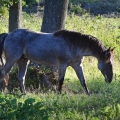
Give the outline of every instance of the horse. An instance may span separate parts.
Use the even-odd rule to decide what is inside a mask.
[[[4,51],[6,62],[4,66],[0,71],[0,89],[2,92],[3,83],[4,79],[11,69],[14,64],[17,63],[19,68],[18,77],[17,75],[20,85],[20,89],[22,93],[26,93],[24,82],[25,82],[25,77],[27,70],[28,64],[28,60],[30,60],[37,64],[51,66],[57,66],[58,68],[58,90],[60,94],[63,83],[66,70],[67,67],[70,66],[74,69],[86,93],[89,95],[90,93],[87,87],[83,71],[83,67],[82,64],[84,56],[92,56],[97,58],[98,62],[98,68],[101,72],[104,77],[106,82],[111,83],[111,82],[113,78],[113,62],[114,60],[113,55],[114,47],[112,50],[111,47],[107,48],[100,40],[95,37],[91,36],[92,35],[82,34],[83,33],[67,30],[60,30],[53,33],[48,33],[38,32],[27,29],[18,29],[13,32],[9,33],[4,33],[0,35],[0,58],[2,58],[2,51]]]

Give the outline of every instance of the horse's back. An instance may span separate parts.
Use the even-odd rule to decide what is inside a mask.
[[[17,59],[24,54],[26,58],[27,58],[33,61],[34,62],[41,64],[56,65],[58,61],[56,60],[62,59],[60,60],[66,59],[66,52],[67,46],[65,45],[65,41],[58,37],[54,37],[53,33],[46,33],[36,32],[25,29],[19,29],[9,34],[5,41],[4,48],[5,50],[7,55],[16,56],[17,58]],[[8,52],[9,54],[9,55],[7,54]]]
[[[40,64],[51,65],[56,65],[58,61],[57,61],[60,57],[63,59],[65,59],[65,49],[66,49],[65,46],[65,41],[64,41],[60,38],[58,38],[54,37],[53,33],[47,33],[49,34],[42,33],[38,33],[40,34],[37,34],[33,37],[34,36],[30,37],[32,35],[28,35],[25,39],[24,37],[25,41],[24,39],[25,46],[24,49],[24,53],[28,59],[30,59],[35,62]],[[64,55],[64,58],[61,57],[63,57]]]

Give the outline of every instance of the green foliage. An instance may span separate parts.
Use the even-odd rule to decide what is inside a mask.
[[[29,66],[27,70],[26,76],[25,79],[25,84],[26,90],[30,91],[28,90],[32,91],[31,92],[35,90],[38,90],[39,91],[43,89],[47,89],[43,86],[42,82],[43,83],[42,79],[43,75],[43,74],[47,74],[46,75],[50,73],[52,71],[48,68],[44,67],[41,66],[37,68],[34,66]],[[9,79],[7,88],[10,92],[14,91],[18,91],[19,87],[19,82],[17,78],[18,72],[18,67],[16,64],[9,74]],[[57,84],[55,76],[51,76],[50,78],[50,82],[51,82],[56,85]]]
[[[46,113],[47,105],[46,107],[43,103],[39,102],[35,102],[37,101],[33,98],[27,98],[23,103],[18,101],[15,97],[14,99],[14,96],[10,95],[12,96],[8,95],[4,96],[1,94],[0,97],[0,119],[12,119],[16,120],[21,119],[28,119],[26,120],[33,119],[45,119],[49,118],[48,113]]]
[[[82,95],[62,94],[58,96],[59,95],[51,93],[45,94],[41,93],[40,95],[30,94],[29,93],[26,95],[20,95],[4,94],[0,93],[0,119],[28,119],[26,120],[35,119],[54,119],[52,120],[61,119],[81,120],[85,119],[96,120],[102,120],[100,119],[107,120],[119,120],[120,118],[120,105],[119,103],[115,104],[116,100],[110,101],[112,97],[112,95],[110,99],[109,96],[97,95],[93,95],[89,97],[85,95]],[[109,102],[108,104],[107,101],[108,98]],[[104,102],[105,99],[107,102],[105,103]],[[120,98],[119,96],[118,99]]]
[[[1,0],[0,3],[0,4],[4,4],[6,7],[11,6],[13,5],[13,1],[11,0]],[[15,0],[15,3],[19,2],[17,1],[19,0]]]
[[[30,29],[36,31],[40,31],[40,30],[42,23],[42,19],[38,17],[35,17],[34,14],[33,16],[31,12],[30,15],[25,12],[23,12],[23,16],[22,25],[23,28]]]
[[[8,8],[4,6],[0,6],[0,15],[4,17],[4,18],[8,18]]]
[[[1,0],[0,2],[0,6],[2,4],[4,4],[5,7],[9,7],[13,5],[13,1],[11,0]],[[25,1],[21,0],[22,2],[22,6],[23,6],[27,3]],[[19,0],[15,0],[15,3],[19,2],[17,1]]]
[[[40,71],[39,73],[39,69],[35,68],[37,67],[32,66],[30,67],[28,67],[28,68],[25,81],[25,85],[27,90],[32,89],[34,90],[39,88],[40,87],[40,83],[43,73]],[[19,82],[17,78],[18,71],[18,67],[16,66],[14,66],[14,70],[13,68],[9,75],[9,80],[7,88],[9,91],[13,91],[15,89],[19,88]]]
[[[25,0],[26,4],[38,4],[39,0]]]
[[[76,13],[74,14],[82,15],[86,13],[86,10],[81,8],[81,7],[80,3],[79,5],[73,5],[71,2],[70,7],[70,11]]]

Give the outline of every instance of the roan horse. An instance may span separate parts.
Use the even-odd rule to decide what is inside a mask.
[[[0,89],[2,92],[3,82],[5,77],[15,63],[17,63],[19,68],[18,77],[19,83],[20,81],[20,86],[21,92],[26,92],[24,84],[28,63],[28,59],[38,64],[48,65],[53,66],[58,66],[58,72],[59,76],[58,81],[59,82],[58,91],[61,92],[61,88],[63,84],[65,72],[67,67],[70,66],[74,69],[81,83],[87,94],[89,94],[89,91],[86,84],[83,72],[82,61],[83,63],[83,56],[93,56],[97,58],[98,62],[98,67],[99,69],[102,73],[105,78],[106,82],[111,82],[113,78],[113,53],[114,47],[113,49],[105,47],[100,40],[90,35],[88,35],[77,32],[65,30],[61,30],[54,33],[48,33],[36,32],[26,29],[19,29],[11,33],[4,33],[0,35],[0,57],[2,60],[2,51],[4,51],[6,59],[6,62],[3,68],[0,72]]]

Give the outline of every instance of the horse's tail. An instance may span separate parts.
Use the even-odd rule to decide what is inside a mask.
[[[4,33],[0,34],[0,57],[2,65],[3,68],[3,62],[2,57],[3,49],[4,41],[8,34],[9,33]]]

